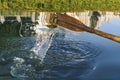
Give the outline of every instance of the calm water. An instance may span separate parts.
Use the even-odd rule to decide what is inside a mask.
[[[56,27],[58,28],[50,29],[44,26],[50,23],[49,22],[47,18],[49,17],[49,13],[39,12],[41,13],[29,12],[25,12],[27,13],[22,13],[18,15],[1,14],[0,19],[0,74],[0,80],[119,80],[120,78],[120,57],[119,59],[120,53],[120,44],[116,42],[107,39],[90,33],[84,32],[76,32],[65,29],[60,26]],[[106,32],[120,36],[120,13],[114,12],[81,12],[77,13],[66,13],[80,20],[85,24],[89,26],[92,26],[97,29]]]

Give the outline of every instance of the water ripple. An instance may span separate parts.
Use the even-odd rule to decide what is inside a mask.
[[[92,71],[94,67],[93,63],[94,59],[99,53],[99,49],[95,46],[90,43],[81,41],[75,42],[77,41],[70,41],[59,39],[54,39],[52,44],[47,53],[43,63],[39,62],[41,61],[36,59],[37,58],[28,59],[30,58],[25,59],[24,57],[18,57],[14,59],[14,66],[12,67],[11,74],[15,77],[21,78],[19,77],[25,78],[25,80],[78,80],[83,78],[81,77],[83,77]],[[18,66],[19,65],[21,66]]]
[[[46,54],[46,55],[42,62],[39,58],[40,57],[36,55],[34,51],[30,51],[32,50],[30,49],[34,47],[37,40],[36,41],[36,37],[30,37],[14,38],[7,38],[1,37],[0,42],[1,40],[0,59],[0,63],[3,65],[0,65],[1,69],[3,67],[6,69],[2,70],[6,72],[2,73],[4,72],[0,72],[0,75],[7,75],[18,78],[18,79],[33,80],[80,80],[92,71],[94,67],[94,60],[96,57],[100,52],[99,48],[92,44],[91,43],[82,41],[66,40],[62,38],[55,37],[52,39],[52,43]],[[38,43],[42,42],[38,40]],[[37,49],[37,46],[36,47]]]

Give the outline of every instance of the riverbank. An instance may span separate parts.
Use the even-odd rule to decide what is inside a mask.
[[[80,0],[0,0],[0,10],[31,10],[48,11],[63,12],[79,11],[92,10],[108,11],[120,11],[120,7],[119,9],[120,6],[119,3],[120,5],[120,0],[84,0],[86,1]]]

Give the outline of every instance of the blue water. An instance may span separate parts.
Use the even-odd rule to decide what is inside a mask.
[[[90,33],[84,32],[76,32],[65,29],[61,27],[51,30],[54,34],[54,36],[45,38],[41,35],[36,35],[28,36],[31,34],[26,32],[23,34],[27,34],[28,35],[22,37],[18,36],[0,36],[0,80],[119,80],[120,78],[120,57],[119,59],[120,53],[120,47],[119,43],[110,40]],[[109,22],[102,22],[98,29],[106,32],[120,36],[119,27],[120,29],[120,19],[114,19],[116,20],[112,20]],[[50,40],[52,41],[50,47],[43,41],[45,41],[49,42]],[[42,52],[44,52],[47,50],[46,54],[41,56],[42,55],[38,55]],[[40,47],[42,42],[43,44],[41,48],[42,49],[39,49],[39,45]],[[32,49],[35,48],[35,50]],[[46,49],[49,48],[48,50]],[[43,49],[42,51],[40,50]]]
[[[76,36],[77,38],[75,39],[77,40],[81,40],[88,41],[93,44],[96,44],[98,48],[102,50],[102,51],[98,57],[97,56],[95,61],[96,62],[94,66],[95,66],[95,70],[88,76],[86,76],[86,78],[82,80],[119,80],[120,78],[120,67],[119,69],[120,65],[120,57],[119,59],[120,53],[120,44],[116,42],[110,40],[96,35],[84,32],[82,33],[80,33],[75,36],[74,34],[74,40]],[[120,19],[116,19],[118,20],[114,20],[108,23],[103,23],[99,29],[100,30],[120,36],[119,29],[120,31],[120,23],[119,25]],[[77,35],[78,36],[80,37],[78,39]]]

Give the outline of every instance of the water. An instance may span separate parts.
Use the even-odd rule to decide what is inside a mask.
[[[46,25],[49,24],[48,19],[47,20],[49,13],[44,12],[36,13],[29,15],[29,11],[26,19],[25,17],[24,20],[17,20],[20,24],[17,23],[12,20],[8,20],[9,24],[9,26],[11,25],[11,29],[7,25],[3,25],[8,28],[7,29],[3,27],[0,26],[0,33],[0,46],[0,80],[119,80],[120,78],[119,71],[120,73],[120,61],[119,57],[120,47],[119,43],[112,41],[102,37],[98,36],[97,35],[85,32],[76,32],[65,29],[60,26],[54,29],[47,28]],[[92,19],[94,17],[98,17],[93,20],[98,19],[95,23],[95,28],[106,32],[120,36],[119,30],[120,22],[119,13],[111,12],[99,12],[100,16],[95,15],[94,16],[92,12],[82,12],[78,13],[66,13],[76,18],[81,20],[84,23],[89,26],[91,25],[90,19]],[[5,20],[3,15],[0,20],[3,24]],[[19,28],[15,29],[15,25],[19,25]],[[10,23],[10,22],[15,23],[13,27]],[[93,13],[96,14],[97,12]],[[38,18],[34,17],[37,16]]]

